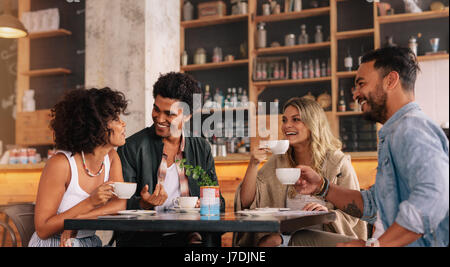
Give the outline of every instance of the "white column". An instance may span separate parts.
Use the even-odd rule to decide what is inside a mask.
[[[151,126],[153,122],[151,115],[154,101],[153,96],[153,86],[158,79],[160,75],[173,71],[178,72],[180,68],[180,0],[146,0],[145,21],[146,26],[145,37],[145,102],[145,126]]]
[[[145,0],[86,0],[86,58],[85,83],[87,88],[94,87],[98,88],[107,87],[123,92],[130,102],[128,110],[131,114],[123,118],[127,124],[127,137],[144,128],[145,98],[145,22],[146,18],[145,7]]]

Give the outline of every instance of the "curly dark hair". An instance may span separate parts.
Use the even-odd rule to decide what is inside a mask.
[[[155,99],[159,95],[165,98],[175,99],[188,104],[190,109],[190,113],[192,113],[193,107],[193,94],[202,94],[202,91],[200,87],[198,82],[193,77],[188,74],[172,72],[163,75],[162,74],[154,85],[153,90],[153,95]]]
[[[74,154],[83,152],[88,153],[92,153],[96,147],[106,145],[109,141],[109,137],[111,133],[107,126],[110,121],[118,118],[120,114],[127,114],[126,111],[128,103],[123,93],[106,88],[100,89],[93,88],[87,90],[83,89],[79,89],[68,91],[63,97],[61,101],[57,103],[51,111],[51,118],[50,126],[54,131],[54,139],[57,149],[65,150]]]

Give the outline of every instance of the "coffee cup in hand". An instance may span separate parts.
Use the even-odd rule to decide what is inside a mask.
[[[111,186],[113,187],[113,191],[116,196],[121,199],[129,199],[133,196],[136,191],[137,185],[136,183],[116,182],[114,183],[112,183]]]
[[[289,185],[293,185],[297,182],[300,177],[301,171],[301,169],[297,168],[277,168],[276,171],[276,175],[278,179],[282,184]]]
[[[273,154],[285,154],[289,148],[289,140],[268,140],[270,141],[261,142],[261,146],[264,148],[266,148],[270,149]]]

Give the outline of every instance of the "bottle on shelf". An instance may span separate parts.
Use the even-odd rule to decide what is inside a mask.
[[[331,60],[332,59],[328,58],[327,68],[326,72],[327,70],[327,76],[330,77],[331,77],[331,71],[332,73],[331,68]]]
[[[344,65],[346,70],[348,71],[352,71],[353,65],[353,59],[350,53],[350,49],[347,49],[347,54],[344,60]]]
[[[227,89],[227,93],[224,103],[224,108],[230,108],[231,106],[231,96],[232,92],[231,90],[233,89],[229,88]]]
[[[344,92],[343,87],[342,89],[341,87],[340,92],[338,107],[338,111],[341,112],[345,112],[346,110],[346,104]]]
[[[233,108],[237,107],[238,99],[236,91],[236,88],[232,88],[231,103],[231,107]]]
[[[242,87],[238,87],[237,95],[238,101],[238,103],[241,103],[242,101],[243,91]]]
[[[303,78],[306,79],[310,78],[309,75],[309,66],[307,62],[305,61],[303,68]]]
[[[267,72],[267,77],[268,79],[272,79],[273,77],[273,63],[269,63],[268,65]]]
[[[183,66],[187,66],[188,64],[188,60],[189,58],[186,50],[184,50],[181,57],[181,65]]]
[[[213,107],[212,102],[212,98],[210,92],[210,87],[211,86],[207,85],[205,87],[205,92],[204,96],[203,101],[204,108],[209,109],[207,108],[211,108]]]
[[[417,56],[417,50],[418,46],[416,37],[415,36],[411,36],[408,43],[408,47],[412,50],[415,55]]]
[[[394,43],[393,38],[395,37],[391,36],[387,36],[386,39],[386,43],[385,41],[384,47],[395,47],[398,45]]]
[[[301,26],[301,33],[299,37],[299,42],[300,46],[302,44],[308,44],[309,40],[308,40],[309,38],[307,33],[306,32],[306,26],[307,25],[303,24]]]
[[[321,25],[317,25],[316,28],[315,39],[315,43],[319,43],[323,42],[323,38],[322,27]]]
[[[302,61],[298,61],[297,77],[297,79],[303,79],[303,70]]]
[[[361,46],[361,50],[360,55],[358,58],[358,66],[360,66],[362,62],[362,59],[364,55],[364,46]]]
[[[256,80],[261,80],[262,78],[262,65],[260,62],[258,65],[257,63],[256,72]]]
[[[326,77],[327,75],[327,70],[325,61],[324,60],[321,64],[321,77]]]
[[[298,72],[297,67],[297,63],[294,61],[292,64],[291,79],[293,80],[297,80],[298,78],[298,74],[297,76]]]
[[[319,59],[315,59],[315,77],[317,78],[321,77],[321,72]]]
[[[217,157],[217,139],[215,135],[214,134],[211,138],[210,145],[211,143],[211,152],[213,157]]]
[[[310,59],[309,62],[309,67],[308,65],[309,71],[309,75],[308,73],[309,78],[314,78],[314,66],[313,59]]]
[[[278,79],[280,78],[279,67],[278,63],[275,63],[274,68],[274,70],[273,75],[274,79]]]
[[[262,79],[265,80],[268,78],[267,68],[267,64],[265,63],[263,63],[262,66]]]
[[[285,79],[285,73],[286,75],[285,71],[284,64],[280,64],[280,79]]]
[[[243,90],[243,94],[241,98],[241,103],[244,107],[248,107],[249,101],[247,94],[247,91],[245,90]]]
[[[219,108],[223,108],[224,103],[222,102],[224,102],[224,98],[220,90],[218,89],[220,88],[216,88],[216,92],[214,98],[215,103],[216,101],[216,107]]]

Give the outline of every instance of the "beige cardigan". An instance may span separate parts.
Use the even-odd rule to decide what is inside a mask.
[[[288,186],[281,184],[276,177],[275,172],[276,168],[289,168],[294,167],[286,153],[285,155],[275,155],[270,158],[258,172],[256,184],[256,193],[255,198],[249,209],[265,207],[274,207],[281,208],[286,207],[286,201],[288,193]],[[331,181],[330,182],[346,188],[360,190],[358,179],[351,163],[350,156],[346,156],[340,151],[328,152],[323,165],[322,174]],[[331,223],[323,225],[325,231],[336,233],[364,240],[367,240],[367,224],[359,219],[351,216],[340,210],[335,209],[334,205],[327,201],[327,208],[336,214],[336,220]],[[261,238],[270,233],[235,233],[233,237],[233,245],[238,246],[256,246]],[[236,211],[242,210],[240,197],[241,183],[236,191],[234,207]]]

